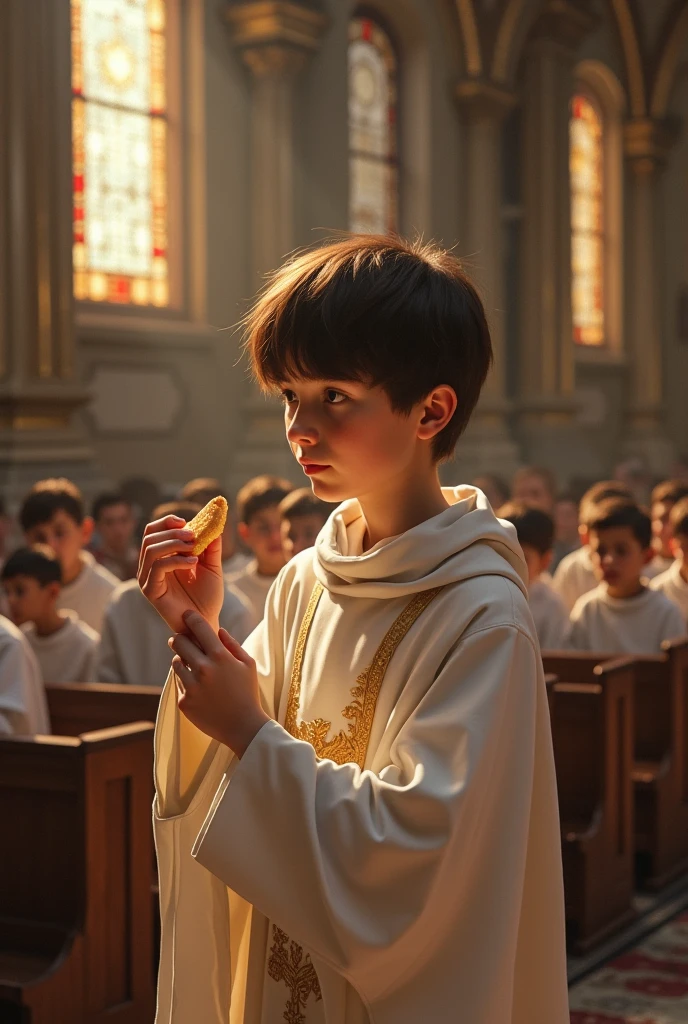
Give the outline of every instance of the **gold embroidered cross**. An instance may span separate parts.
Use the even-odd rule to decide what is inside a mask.
[[[277,982],[284,981],[290,992],[290,996],[283,1017],[286,1024],[304,1024],[306,1019],[302,1012],[311,994],[315,995],[316,1001],[321,1000],[322,995],[317,975],[310,958],[297,943],[291,941],[285,932],[273,924],[273,934],[274,942],[271,948],[267,968],[269,976]],[[285,948],[289,941],[289,949]]]

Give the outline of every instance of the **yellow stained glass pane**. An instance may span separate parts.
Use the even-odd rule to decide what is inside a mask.
[[[74,292],[77,299],[143,305],[165,305],[169,304],[167,236],[167,139],[165,65],[166,61],[166,0],[71,0],[72,42],[74,246]]]
[[[580,344],[600,346],[605,342],[604,292],[605,251],[603,193],[604,166],[603,157],[603,128],[601,116],[589,98],[583,95],[575,95],[572,104],[570,123],[570,166],[572,253],[572,314],[574,341]]]
[[[397,102],[397,63],[391,41],[380,25],[368,17],[354,17],[350,22],[348,62],[349,92],[348,108],[349,124],[349,226],[352,231],[363,233],[387,233],[398,229],[398,175],[396,110]]]

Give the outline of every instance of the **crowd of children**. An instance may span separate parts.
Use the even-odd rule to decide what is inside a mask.
[[[18,520],[25,544],[8,555],[4,547],[12,522],[1,507],[3,549],[0,574],[4,615],[0,615],[0,732],[30,733],[48,728],[42,683],[99,682],[129,684],[163,684],[170,667],[169,628],[142,594],[136,578],[141,525],[129,499],[119,491],[106,492],[95,499],[89,516],[78,488],[67,479],[50,479],[37,482],[20,506]],[[596,483],[577,501],[568,493],[557,495],[554,476],[545,469],[527,466],[514,475],[510,489],[492,475],[475,478],[499,517],[513,523],[528,566],[530,606],[542,650],[569,648],[610,653],[658,654],[664,641],[685,635],[688,621],[688,480],[663,480],[651,491],[646,512],[625,482],[615,479]],[[287,479],[262,474],[246,483],[238,493],[221,542],[226,594],[219,623],[241,643],[261,619],[269,589],[285,562],[313,545],[332,507],[314,496],[310,488],[295,489]],[[190,520],[207,501],[224,491],[218,479],[197,477],[182,488],[177,499],[154,508],[153,520],[172,514]]]

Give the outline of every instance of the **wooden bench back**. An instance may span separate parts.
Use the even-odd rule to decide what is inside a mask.
[[[150,723],[135,723],[73,737],[0,738],[0,820],[8,823],[0,885],[0,997],[29,1007],[37,1024],[60,1024],[83,1018],[95,1023],[115,1018],[123,1024],[152,1019],[154,998],[152,902],[150,896],[152,841],[150,801],[154,729]]]
[[[53,735],[78,736],[85,732],[122,725],[137,721],[155,722],[161,694],[159,687],[93,683],[49,684],[45,686]]]

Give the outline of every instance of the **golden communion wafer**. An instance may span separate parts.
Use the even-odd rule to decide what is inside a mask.
[[[185,529],[192,531],[195,537],[195,541],[192,551],[192,555],[200,555],[210,544],[214,540],[220,536],[224,529],[228,513],[228,505],[226,499],[218,495],[205,505],[187,525]]]

